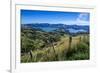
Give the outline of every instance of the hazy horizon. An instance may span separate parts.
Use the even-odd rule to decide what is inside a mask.
[[[37,24],[52,24],[50,25],[55,24],[53,25],[58,24],[69,25],[75,25],[79,26],[76,24],[69,24],[57,23],[53,24],[55,23],[26,23],[21,25],[30,24],[34,24],[32,25]],[[88,25],[79,25],[82,26],[90,26]]]

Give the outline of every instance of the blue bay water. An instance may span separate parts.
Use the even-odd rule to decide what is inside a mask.
[[[42,31],[50,32],[58,29],[58,28],[46,27],[40,27],[38,28],[44,30]],[[86,30],[80,29],[78,30],[70,28],[69,29],[65,29],[67,30],[71,33],[75,33],[82,32],[88,32]]]
[[[55,30],[59,28],[55,28],[47,27],[38,27],[38,29],[42,29],[43,31],[50,32]]]

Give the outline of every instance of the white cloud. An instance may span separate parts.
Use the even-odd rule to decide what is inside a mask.
[[[79,25],[89,25],[88,16],[88,14],[86,13],[81,13],[76,20],[78,26]]]

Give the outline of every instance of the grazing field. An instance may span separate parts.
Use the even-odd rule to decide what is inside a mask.
[[[39,30],[26,29],[22,29],[21,36],[21,61],[22,63],[33,62],[38,62],[59,61],[77,60],[88,60],[89,58],[89,34],[78,34],[74,36],[64,33],[60,32],[56,32],[54,34],[54,32],[52,33],[46,32]]]

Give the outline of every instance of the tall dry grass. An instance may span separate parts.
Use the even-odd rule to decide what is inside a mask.
[[[63,61],[67,60],[65,61],[70,60],[82,60],[89,59],[89,44],[88,46],[89,40],[89,36],[85,35],[80,35],[82,36],[71,37],[73,36],[65,36],[61,38],[61,41],[57,42],[55,46],[53,40],[50,45],[50,46],[40,50],[31,51],[30,54],[27,54],[23,56],[21,56],[21,61],[22,63],[33,62],[39,62],[54,61]]]

